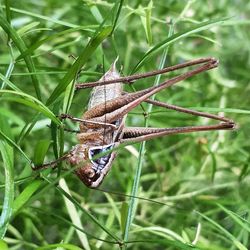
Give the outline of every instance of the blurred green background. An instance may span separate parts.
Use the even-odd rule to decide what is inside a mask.
[[[250,53],[250,2],[246,0],[197,1],[152,1],[77,1],[6,1],[1,1],[0,24],[0,71],[1,85],[0,148],[1,152],[0,191],[1,204],[0,235],[11,249],[194,249],[249,249],[249,211],[250,207],[249,190],[249,170],[250,150],[249,121],[250,87],[249,83]],[[234,120],[238,127],[235,131],[204,132],[160,138],[147,142],[138,159],[140,145],[131,145],[126,148],[120,148],[112,169],[98,190],[87,189],[68,169],[67,164],[63,163],[59,171],[50,169],[37,172],[31,170],[31,161],[38,163],[51,161],[77,143],[76,136],[57,128],[51,119],[59,124],[56,116],[64,111],[78,118],[86,111],[90,90],[72,91],[72,83],[97,80],[106,70],[119,55],[119,69],[123,75],[154,70],[158,68],[163,57],[167,66],[202,57],[214,57],[219,59],[220,63],[218,68],[191,78],[157,94],[156,99],[165,102],[202,111],[221,114]],[[210,120],[153,107],[146,121],[151,127],[169,127],[212,124]],[[146,103],[132,111],[127,118],[127,126],[145,126],[144,111],[149,109]],[[133,87],[137,90],[152,86],[155,79],[139,80]],[[140,180],[138,192],[132,193],[133,180]],[[77,124],[66,122],[67,128],[78,129]],[[177,72],[162,76],[162,80],[177,74]],[[140,165],[142,169],[141,176],[135,174]],[[131,87],[125,86],[126,91],[134,91]],[[71,196],[64,193],[67,187]],[[141,68],[135,68],[140,62]],[[131,194],[137,195],[133,200]]]

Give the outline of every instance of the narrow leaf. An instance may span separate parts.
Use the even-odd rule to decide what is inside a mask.
[[[18,56],[16,60],[19,60],[23,58],[28,55],[30,55],[38,48],[47,42],[50,41],[56,40],[57,38],[62,37],[70,33],[72,33],[76,31],[80,31],[84,29],[82,27],[78,27],[76,28],[72,28],[59,32],[54,33],[56,34],[51,34],[46,37],[42,39],[37,41],[28,48]]]
[[[7,144],[4,140],[0,140],[0,152],[3,160],[3,164],[5,173],[5,186],[4,199],[2,207],[2,210],[0,218],[0,239],[4,239],[3,238],[5,234],[12,214],[12,209],[14,198],[14,155],[12,147]],[[9,135],[7,136],[11,136],[10,131],[11,131],[9,126],[7,120],[2,117],[0,117],[0,128],[3,132],[3,133]],[[0,133],[0,137],[1,139],[1,135]]]
[[[47,152],[51,142],[49,140],[43,139],[45,140],[40,140],[36,145],[34,152],[34,159],[33,161],[35,165],[39,165],[43,163],[44,158]]]
[[[32,182],[28,185],[25,188],[17,198],[15,199],[13,207],[13,212],[16,213],[27,203],[32,196],[41,186],[43,182],[42,180],[32,180]]]
[[[142,67],[144,63],[154,55],[158,53],[165,48],[178,40],[182,39],[191,35],[208,29],[215,25],[223,24],[224,21],[228,19],[229,18],[220,18],[212,20],[203,22],[188,29],[182,32],[178,32],[162,41],[157,44],[147,52],[145,54],[140,60],[132,71],[132,72],[136,72],[138,69]]]
[[[37,110],[42,113],[47,117],[54,121],[56,124],[60,125],[61,123],[59,119],[40,101],[34,97],[30,95],[26,94],[22,92],[9,90],[0,90],[0,94],[8,94],[8,96],[5,96],[1,98],[6,100],[18,102],[31,107]]]
[[[0,15],[0,25],[3,29],[10,37],[13,41],[17,48],[19,49],[20,53],[23,53],[27,48],[23,40],[22,39],[15,30],[7,21],[8,20],[4,19],[2,15]],[[24,57],[25,62],[30,73],[32,73],[31,76],[32,82],[34,86],[36,93],[38,99],[41,100],[41,95],[39,87],[39,83],[36,74],[32,74],[36,72],[34,64],[32,58],[28,55]]]
[[[109,27],[104,28],[96,35],[92,38],[79,56],[75,62],[60,82],[51,95],[47,101],[47,105],[50,105],[59,97],[69,84],[74,78],[77,73],[86,62],[95,50],[104,39],[111,33],[112,29],[113,28],[109,26]]]

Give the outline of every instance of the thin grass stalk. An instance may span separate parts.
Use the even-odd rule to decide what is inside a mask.
[[[132,189],[130,202],[129,206],[128,211],[125,228],[123,240],[124,240],[124,242],[128,241],[130,228],[132,223],[136,207],[136,198],[134,197],[138,196],[138,192],[141,173],[143,160],[145,151],[146,141],[145,141],[143,142],[142,142],[140,147],[138,161],[137,167],[135,173],[135,177]],[[164,68],[164,66],[166,59],[168,51],[168,47],[165,49],[161,59],[160,64],[158,69],[160,69]],[[155,86],[159,85],[160,81],[161,75],[157,75],[156,80],[155,78],[154,86]],[[148,127],[149,121],[149,116],[145,117],[144,127]],[[148,104],[147,115],[148,113],[149,115],[152,110],[153,106],[151,103],[149,106]],[[171,36],[173,32],[173,27],[171,24],[168,36]],[[154,95],[150,98],[154,99]]]

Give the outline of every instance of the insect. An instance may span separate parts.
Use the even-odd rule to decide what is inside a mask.
[[[178,82],[200,73],[214,68],[218,66],[218,60],[211,58],[201,58],[159,70],[125,77],[121,77],[116,68],[116,61],[112,64],[110,68],[99,81],[80,84],[76,84],[76,89],[80,89],[93,87],[87,110],[83,115],[81,119],[65,114],[59,116],[63,119],[67,118],[80,123],[80,131],[77,135],[79,143],[63,156],[57,160],[49,163],[34,167],[35,170],[39,169],[54,166],[60,161],[65,160],[73,166],[76,166],[75,173],[85,185],[91,188],[97,188],[101,183],[111,168],[116,155],[115,148],[122,144],[128,144],[150,140],[155,138],[173,134],[194,132],[199,131],[220,130],[235,129],[235,123],[230,119],[216,115],[192,110],[148,99],[153,95],[173,85]],[[192,126],[169,128],[156,128],[126,127],[125,124],[126,115],[137,106],[143,102],[147,102],[165,108],[198,116],[205,117],[220,121],[220,123],[214,125]],[[169,72],[191,66],[195,68],[163,82],[157,86],[150,87],[136,92],[128,93],[123,91],[122,84],[127,83],[133,83],[135,80]],[[102,156],[96,158],[101,152]]]

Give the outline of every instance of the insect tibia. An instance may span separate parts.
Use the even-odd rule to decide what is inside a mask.
[[[177,134],[182,134],[187,133],[204,131],[221,130],[231,130],[235,128],[235,123],[233,122],[221,122],[221,123],[213,125],[190,126],[183,127],[167,128],[149,128],[133,127],[129,128],[129,127],[124,129],[123,137],[120,141],[120,143],[133,143],[145,141],[160,137]]]

